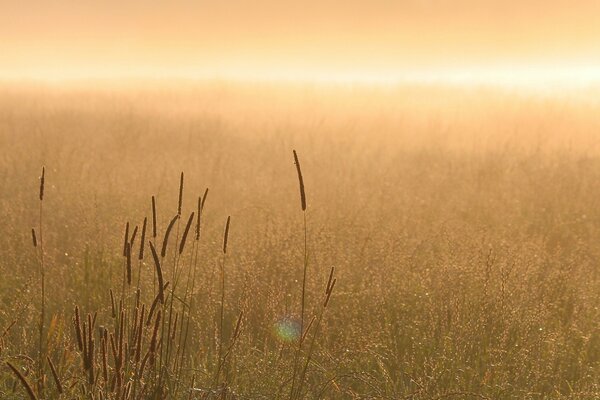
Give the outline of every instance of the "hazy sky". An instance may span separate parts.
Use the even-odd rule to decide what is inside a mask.
[[[327,79],[333,77],[392,79],[403,75],[436,71],[491,71],[501,69],[554,72],[566,74],[576,71],[600,75],[600,0],[369,0],[321,1],[251,0],[95,0],[0,0],[0,75],[24,77],[165,76],[275,77]]]

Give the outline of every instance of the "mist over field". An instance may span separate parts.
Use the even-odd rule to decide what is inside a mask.
[[[594,400],[600,398],[600,5],[597,0],[443,0],[270,0],[72,1],[0,0],[0,400],[478,400]]]
[[[597,90],[533,91],[481,86],[425,85],[386,86],[209,82],[188,84],[100,85],[3,84],[0,97],[0,391],[2,399],[446,399],[592,399],[600,396],[600,279],[598,272],[600,225],[600,116]],[[299,181],[300,166],[306,206],[303,211]]]

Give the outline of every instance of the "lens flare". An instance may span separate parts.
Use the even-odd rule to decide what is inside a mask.
[[[276,322],[274,325],[274,332],[276,337],[280,340],[284,342],[292,342],[296,341],[300,339],[300,333],[301,327],[300,322],[295,319],[291,317],[284,317]]]

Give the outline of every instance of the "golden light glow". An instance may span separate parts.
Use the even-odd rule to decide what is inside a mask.
[[[498,2],[489,0],[409,0],[337,1],[329,0],[300,2],[267,0],[192,1],[188,0],[145,2],[140,0],[88,2],[22,0],[0,2],[0,79],[66,81],[96,79],[218,79],[383,84],[410,82],[536,86],[586,85],[600,81],[600,28],[596,18],[600,13],[600,3],[592,0],[543,2],[539,0]]]

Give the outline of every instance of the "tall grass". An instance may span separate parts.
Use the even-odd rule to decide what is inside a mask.
[[[46,308],[46,275],[44,259],[43,219],[43,204],[45,188],[45,168],[43,166],[39,180],[39,223],[38,227],[39,237],[39,260],[40,282],[40,317],[38,328],[39,333],[38,346],[38,393],[43,397],[45,376],[44,368],[46,345],[45,330]],[[38,241],[36,237],[35,230],[32,230],[34,247],[37,248]],[[11,369],[15,369],[11,365]]]
[[[183,200],[183,176],[181,172],[177,213],[165,228],[160,257],[152,240],[148,241],[154,263],[154,270],[159,292],[149,305],[143,301],[141,280],[147,217],[142,226],[139,252],[138,281],[137,288],[132,292],[134,246],[138,230],[137,224],[130,235],[130,223],[126,221],[122,250],[122,293],[117,305],[111,288],[110,293],[110,307],[105,307],[106,316],[92,310],[83,315],[79,306],[75,305],[73,321],[74,344],[81,359],[80,368],[72,370],[72,379],[80,379],[83,396],[120,399],[151,399],[180,398],[185,395],[192,396],[195,388],[188,384],[196,355],[190,354],[187,342],[192,324],[192,315],[201,311],[192,308],[192,300],[195,296],[195,272],[198,256],[202,214],[208,190],[198,197],[197,209],[189,215],[181,237],[177,233],[175,240],[176,253],[172,266],[171,281],[165,282],[164,276],[172,230],[181,217]],[[211,384],[202,397],[236,398],[229,386],[229,365],[242,332],[243,310],[239,314],[228,342],[225,332],[226,276],[226,259],[228,251],[231,216],[227,216],[222,243],[222,259],[220,263],[220,294],[216,359],[206,367],[213,370]],[[58,368],[46,354],[44,339],[45,299],[44,294],[45,280],[43,259],[40,255],[40,289],[42,294],[39,329],[39,354],[49,365],[55,385],[55,394],[59,396],[76,393],[63,386]],[[31,399],[45,398],[44,385],[44,363],[40,359],[37,380],[39,384],[36,394],[27,379],[13,364],[6,362]],[[292,381],[290,399],[302,398],[302,387],[312,352],[315,334],[303,369],[298,369],[299,354],[305,334],[301,327],[301,336],[295,356],[293,376],[299,375],[298,388]],[[185,254],[186,244],[196,213],[195,243],[185,267],[194,269],[188,272],[184,293],[178,292],[178,284],[184,275],[178,270]],[[307,261],[305,255],[301,303],[302,321],[304,317]],[[294,150],[301,190],[303,212],[306,208],[303,184],[297,157]],[[42,209],[40,204],[39,246],[42,252]],[[44,198],[44,168],[40,180],[40,203]],[[156,226],[156,202],[152,197],[153,226]],[[39,245],[36,230],[32,229],[32,241],[35,248]],[[97,323],[99,319],[108,322],[98,330]],[[334,286],[328,282],[328,298]],[[192,385],[197,381],[192,373]],[[317,320],[320,325],[322,312]],[[169,292],[165,291],[170,284]]]
[[[301,92],[295,103],[286,96],[267,99],[221,87],[192,99],[117,95],[109,99],[99,94],[0,95],[0,236],[0,399],[30,398],[27,386],[38,399],[342,399],[347,398],[410,399],[593,399],[600,393],[599,277],[597,273],[600,165],[595,140],[599,120],[592,106],[559,99],[540,101],[501,94],[454,94],[424,90],[404,93],[345,92],[345,97],[330,98],[318,90]],[[40,164],[46,164],[42,222],[45,275],[43,334],[40,341],[41,302],[39,198],[35,176]],[[224,223],[231,214],[226,256],[223,251]],[[298,207],[298,186],[304,183],[306,208]]]

